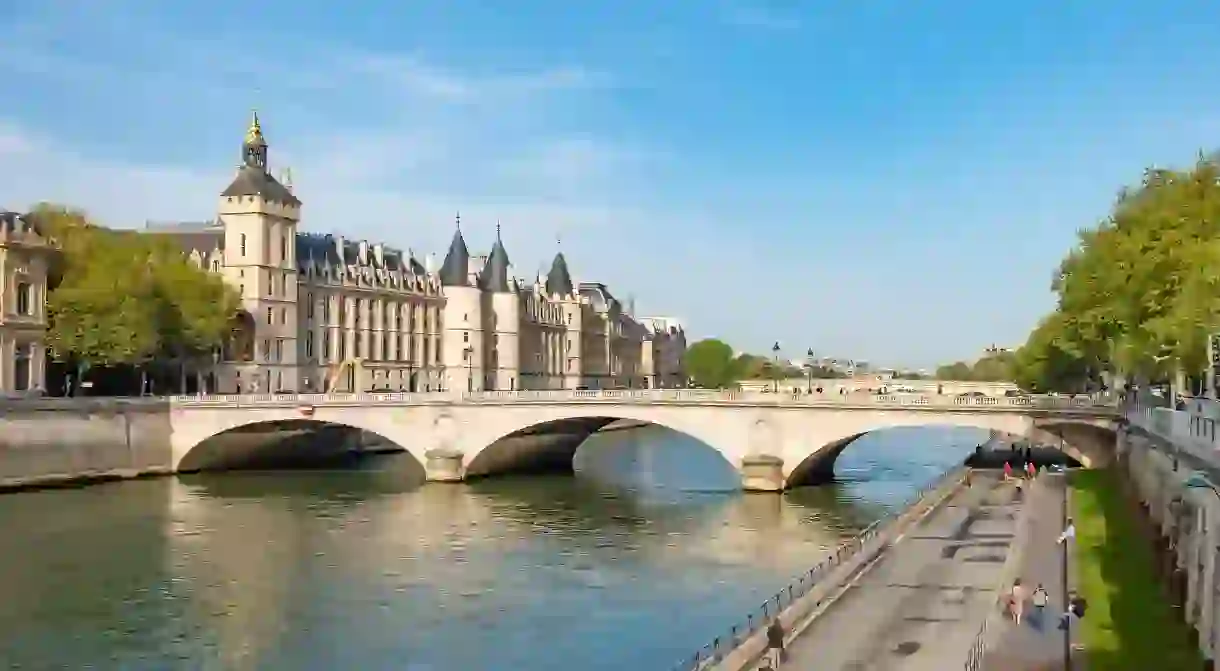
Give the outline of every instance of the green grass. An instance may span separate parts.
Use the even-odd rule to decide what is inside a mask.
[[[1170,603],[1155,570],[1153,549],[1135,517],[1135,506],[1127,501],[1118,481],[1119,473],[1108,470],[1089,470],[1072,473],[1072,514],[1077,528],[1076,561],[1077,589],[1088,601],[1086,616],[1081,622],[1080,641],[1085,648],[1085,667],[1090,671],[1195,671],[1202,668],[1203,658],[1197,647],[1191,643],[1189,630]]]

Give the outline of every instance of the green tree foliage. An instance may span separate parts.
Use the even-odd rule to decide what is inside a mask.
[[[170,241],[160,237],[107,229],[92,225],[84,213],[59,206],[44,204],[35,207],[31,214],[60,245],[61,252],[51,268],[48,299],[49,343],[59,359],[90,365],[140,364],[159,357],[189,358],[203,355],[224,342],[239,299],[219,278],[193,265]]]
[[[1079,232],[1078,244],[1062,262],[1052,286],[1058,298],[1055,312],[1040,323],[1017,356],[1016,374],[1023,382],[1041,389],[1063,389],[1082,386],[1086,379],[1106,370],[1157,379],[1169,378],[1176,370],[1195,372],[1204,368],[1206,336],[1220,328],[1220,165],[1215,157],[1202,157],[1188,170],[1148,170],[1138,187],[1121,191],[1110,216],[1096,227]]]
[[[683,365],[686,376],[698,387],[713,389],[732,387],[738,381],[739,364],[732,347],[721,340],[710,338],[693,343],[687,348],[683,360]]]

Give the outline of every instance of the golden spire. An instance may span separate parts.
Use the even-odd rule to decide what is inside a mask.
[[[252,144],[262,139],[261,127],[258,116],[257,110],[253,110],[251,123],[247,131],[245,139],[246,143]]]

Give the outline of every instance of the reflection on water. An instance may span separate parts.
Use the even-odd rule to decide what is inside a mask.
[[[6,533],[0,559],[0,662],[7,668],[169,669],[541,669],[614,669],[666,669],[811,565],[840,537],[867,524],[964,456],[978,439],[958,432],[892,431],[866,437],[839,460],[843,483],[775,496],[738,494],[736,473],[716,453],[659,428],[599,435],[577,454],[582,476],[485,480],[465,486],[419,486],[405,475],[405,456],[379,459],[355,470],[263,474],[224,474],[180,480],[166,479],[0,497],[0,521]]]

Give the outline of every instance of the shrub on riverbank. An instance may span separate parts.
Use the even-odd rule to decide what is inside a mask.
[[[1133,506],[1126,501],[1115,470],[1089,470],[1072,473],[1072,514],[1076,522],[1077,534],[1076,570],[1078,590],[1088,602],[1086,616],[1080,623],[1082,630],[1079,639],[1086,649],[1084,667],[1092,671],[1194,671],[1203,667],[1201,653],[1191,641],[1189,629],[1172,606],[1157,574],[1151,542],[1143,532]]]

